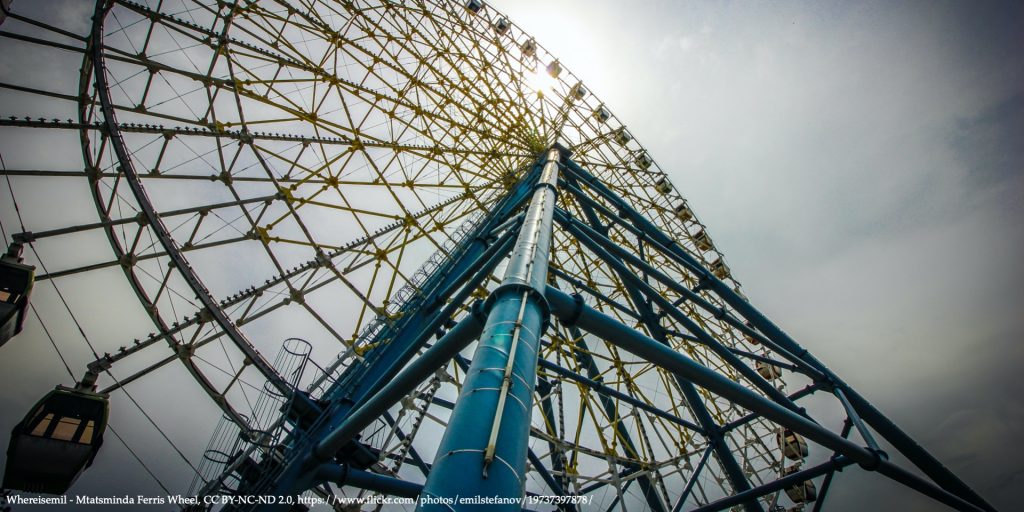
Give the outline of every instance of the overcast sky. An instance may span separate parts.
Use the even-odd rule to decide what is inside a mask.
[[[563,1],[515,0],[495,3],[588,84],[651,152],[712,233],[751,300],[999,508],[1013,511],[1024,497],[1024,465],[1020,444],[1024,423],[1020,377],[1024,370],[1024,273],[1020,270],[1024,241],[1024,10],[1020,2],[775,2]],[[844,510],[935,510],[935,502],[907,495],[881,477],[848,470],[837,477],[828,503]]]
[[[724,2],[496,0],[492,3],[554,54],[612,109],[665,170],[708,228],[751,300],[1001,510],[1012,510],[1024,497],[1024,464],[1019,446],[1024,429],[1024,410],[1018,377],[1024,368],[1024,274],[1019,267],[1024,248],[1024,58],[1024,10],[1020,3],[974,2]],[[840,473],[827,500],[837,510],[863,510],[866,501],[876,510],[935,510],[935,502],[903,492],[880,476],[854,471]],[[131,461],[110,439],[108,460]],[[4,413],[4,426],[17,420]],[[8,388],[14,377],[0,379]]]

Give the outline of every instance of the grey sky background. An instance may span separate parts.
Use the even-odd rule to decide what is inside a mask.
[[[1024,411],[1018,378],[1024,368],[1024,273],[1019,269],[1024,246],[1024,28],[1024,6],[1008,2],[726,2],[494,0],[493,5],[534,36],[601,97],[666,171],[709,229],[750,299],[1001,510],[1014,510],[1024,496],[1024,464],[1019,444],[1024,431]],[[831,510],[938,510],[938,505],[858,469],[838,475],[828,499]],[[6,357],[39,360],[48,370],[16,378],[4,364],[1,424],[6,432],[62,371],[47,345],[5,345]],[[112,436],[104,445],[104,456],[75,489],[84,493],[105,489],[104,475],[116,475],[144,493],[161,493],[137,466]],[[166,402],[151,410],[165,426],[180,421],[185,414],[217,414],[211,409]],[[164,446],[134,443],[146,460],[166,460],[163,476],[181,463]],[[87,23],[90,1],[64,2],[58,16],[79,17]],[[206,431],[197,434],[188,454],[199,453],[209,437]],[[150,390],[173,384],[173,373],[153,380]],[[117,423],[127,407],[112,410]]]
[[[493,3],[534,36],[603,99],[652,154],[707,225],[750,299],[1000,509],[1015,510],[1024,495],[1024,465],[1020,443],[1024,430],[1020,377],[1024,364],[1024,273],[1020,268],[1024,240],[1024,10],[1019,2],[813,2],[525,1]],[[940,505],[901,490],[878,475],[848,470],[837,477],[827,502],[839,510],[936,510]]]

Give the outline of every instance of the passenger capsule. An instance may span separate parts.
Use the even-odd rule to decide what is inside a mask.
[[[511,26],[510,22],[507,18],[501,17],[495,22],[494,27],[495,31],[500,35],[506,34],[509,30]]]
[[[29,299],[34,281],[34,267],[22,263],[21,255],[23,247],[21,243],[12,243],[6,253],[0,256],[0,347],[11,338],[22,331],[29,304]]]
[[[524,56],[529,57],[533,57],[536,55],[537,47],[535,40],[529,39],[522,43],[520,48]]]
[[[659,193],[663,195],[667,194],[672,190],[672,186],[665,177],[660,177],[655,184],[655,190]]]
[[[547,69],[546,67],[547,72],[551,77],[556,78],[561,74],[563,69],[559,61],[555,60],[548,64]]]
[[[757,361],[755,365],[757,373],[765,379],[770,381],[780,378],[782,375],[782,371],[780,367],[763,361]]]
[[[713,275],[719,279],[727,279],[730,275],[730,269],[724,262],[721,258],[716,258],[709,266],[711,271]]]
[[[625,145],[632,140],[631,134],[623,127],[618,129],[615,133],[615,140],[621,145]]]
[[[86,468],[91,465],[103,441],[103,436],[107,423],[109,408],[108,395],[83,390],[60,386],[48,393],[12,431],[2,487],[33,493],[64,494]]]
[[[571,90],[571,95],[574,99],[579,100],[583,100],[589,92],[582,83],[577,83]]]
[[[815,501],[817,497],[816,487],[811,480],[806,480],[792,486],[785,488],[785,492],[792,501],[798,505]],[[787,476],[800,470],[800,465],[793,465],[783,469],[783,476]]]
[[[686,202],[682,202],[676,206],[674,210],[677,217],[680,221],[685,222],[690,221],[693,217],[693,213],[689,208]]]
[[[610,113],[604,106],[600,106],[594,111],[593,115],[596,120],[600,123],[604,123],[608,121],[611,117]]]
[[[483,4],[481,0],[468,0],[465,4],[465,8],[474,14],[478,14],[483,8]]]
[[[636,159],[636,164],[642,169],[646,170],[650,168],[653,163],[652,158],[645,152],[639,155]]]
[[[702,251],[707,251],[713,249],[713,244],[709,237],[703,229],[699,229],[697,233],[693,235],[693,238],[697,248]]]
[[[787,428],[783,428],[777,434],[777,441],[785,457],[795,461],[799,461],[807,457],[809,453],[808,446],[805,439],[799,434]]]

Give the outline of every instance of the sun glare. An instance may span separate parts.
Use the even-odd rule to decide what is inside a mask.
[[[547,94],[553,91],[557,82],[543,67],[538,65],[532,70],[525,71],[525,82],[531,89],[539,94]]]

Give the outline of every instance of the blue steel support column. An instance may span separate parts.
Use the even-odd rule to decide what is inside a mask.
[[[798,414],[757,394],[749,389],[706,367],[602,313],[585,306],[582,302],[552,287],[548,287],[546,293],[552,311],[561,321],[571,323],[656,365],[679,375],[689,381],[796,432],[821,445],[848,457],[866,469],[875,470],[938,501],[960,510],[974,512],[982,509],[954,494],[899,467],[880,456],[879,452],[862,447]],[[744,495],[737,498],[745,501],[748,497]]]
[[[618,274],[641,320],[654,339],[669,346],[665,331],[644,292],[650,287],[642,279],[633,274],[631,270],[625,267],[620,259],[594,244],[593,240],[578,230],[565,211],[560,209],[555,213],[559,223],[568,230],[585,246],[596,254]],[[691,383],[675,375],[674,377],[690,408],[715,450],[717,457],[729,480],[737,492],[745,491],[750,488],[749,482],[727,443],[725,434],[711,415],[698,392]],[[593,228],[579,224],[602,239],[605,244],[615,245],[610,241],[602,234],[607,232],[607,228],[587,204],[580,205]],[[666,509],[652,488],[648,479],[644,477],[640,482],[651,508],[657,512]],[[764,510],[758,502],[752,501],[742,504],[747,512],[760,512]],[[703,332],[690,323],[689,328],[695,335]],[[565,179],[571,186],[575,185],[575,179],[570,175]],[[655,294],[650,299],[665,299]],[[683,322],[689,322],[684,316]],[[668,310],[675,311],[675,307]]]
[[[870,403],[844,382],[734,290],[713,275],[672,239],[581,167],[569,160],[567,169],[599,194],[619,208],[622,215],[644,231],[651,239],[667,249],[666,254],[703,276],[701,284],[715,292],[724,301],[759,330],[767,338],[784,350],[797,356],[799,360],[823,373],[834,386],[844,391],[851,404],[860,414],[862,419],[871,426],[938,485],[951,491],[963,499],[985,510],[994,511],[993,507]]]
[[[483,315],[475,307],[473,312],[462,320],[436,343],[391,380],[373,396],[350,412],[343,423],[323,438],[314,448],[311,455],[311,461],[325,462],[329,460],[347,443],[394,404],[412,392],[418,385],[445,365],[479,335],[483,326],[481,319]]]
[[[556,187],[562,152],[559,147],[549,151],[540,179],[536,186],[502,283],[487,300],[488,319],[420,498],[417,510],[455,510],[468,507],[457,501],[458,497],[499,497],[505,502],[491,505],[498,510],[520,510],[524,488],[528,443],[540,337],[548,321],[549,311],[544,295],[546,285],[553,216],[557,194]]]

